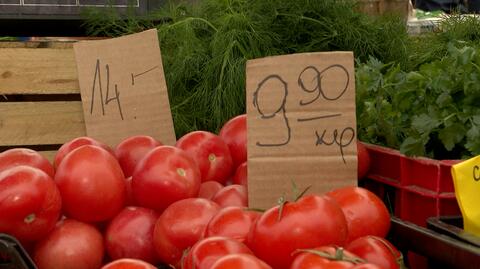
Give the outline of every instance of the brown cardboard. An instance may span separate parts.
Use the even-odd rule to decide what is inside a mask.
[[[150,135],[165,144],[171,145],[175,144],[175,136],[160,52],[158,38],[156,30],[149,30],[140,33],[107,40],[89,41],[81,41],[75,44],[74,47],[87,134],[89,136],[104,142],[111,146],[115,146],[124,138],[134,135]]]
[[[300,190],[312,185],[308,193],[322,193],[341,186],[356,185],[357,181],[356,130],[355,101],[355,83],[353,59],[353,52],[329,52],[327,53],[308,53],[270,57],[247,61],[247,113],[249,206],[257,208],[267,208],[273,206],[282,194],[286,194],[288,199],[292,199],[292,180]],[[337,142],[332,144],[334,131],[337,130]],[[321,138],[325,129],[324,144],[317,137]],[[317,87],[317,81],[321,81],[321,87]],[[322,89],[323,96],[318,89]]]

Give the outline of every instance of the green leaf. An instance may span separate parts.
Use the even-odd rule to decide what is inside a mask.
[[[465,147],[473,154],[471,155],[476,155],[480,154],[480,128],[476,125],[475,124],[466,132],[467,140]]]
[[[400,151],[405,154],[411,156],[424,156],[425,152],[425,145],[421,138],[419,137],[407,137],[400,146]]]
[[[480,115],[474,115],[473,117],[473,121],[476,125],[480,125]]]
[[[422,114],[418,116],[413,116],[412,123],[412,127],[420,133],[422,134],[425,133],[429,133],[439,125],[439,121],[434,119],[428,115],[426,114]]]
[[[465,136],[465,129],[464,125],[457,123],[444,128],[439,131],[439,137],[440,139],[443,143],[445,148],[450,151],[454,148],[456,144],[462,141]]]
[[[446,92],[442,92],[444,93],[440,94],[436,100],[436,104],[437,104],[442,108],[452,103],[452,98],[450,94]]]

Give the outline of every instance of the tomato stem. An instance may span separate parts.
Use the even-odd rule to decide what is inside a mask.
[[[283,196],[279,198],[278,202],[279,206],[279,211],[277,221],[278,223],[281,219],[283,214],[283,210],[285,205],[287,202],[285,197],[285,193]]]
[[[367,263],[366,262],[366,261],[360,258],[354,257],[351,258],[344,255],[344,249],[340,247],[335,249],[335,255],[322,251],[313,249],[298,249],[291,254],[293,255],[299,252],[303,252],[313,254],[330,260],[343,261],[349,262],[355,264]]]
[[[36,216],[33,212],[32,214],[30,214],[24,218],[24,222],[28,224],[32,223],[36,218]]]

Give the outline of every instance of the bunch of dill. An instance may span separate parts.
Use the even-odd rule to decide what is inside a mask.
[[[158,30],[171,106],[177,137],[187,132],[200,129],[216,132],[229,118],[245,112],[245,64],[247,60],[261,57],[302,52],[343,50],[352,51],[359,61],[364,61],[371,55],[385,62],[398,61],[402,67],[407,65],[410,42],[404,21],[396,17],[372,17],[356,12],[355,2],[347,0],[218,0],[180,1],[168,2],[163,8],[143,17],[138,17],[129,13],[125,18],[112,11],[94,11],[87,14],[86,26],[92,35],[115,36],[137,32],[146,29],[156,27]]]

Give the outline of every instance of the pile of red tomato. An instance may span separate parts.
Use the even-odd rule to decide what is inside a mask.
[[[11,149],[0,154],[0,232],[14,236],[26,247],[39,269],[157,268],[153,265],[165,264],[173,268],[194,269],[254,269],[258,268],[291,269],[326,268],[387,269],[400,268],[401,255],[385,238],[390,226],[389,213],[382,201],[369,191],[356,187],[337,189],[323,195],[304,195],[264,211],[249,209],[247,195],[246,115],[240,115],[227,122],[218,135],[203,131],[192,132],[179,139],[175,146],[166,146],[149,136],[137,136],[126,139],[113,149],[91,138],[81,137],[66,143],[57,152],[53,165],[39,153],[29,149]],[[359,172],[365,173],[368,155],[359,156]],[[363,149],[359,149],[360,154],[368,154]]]

